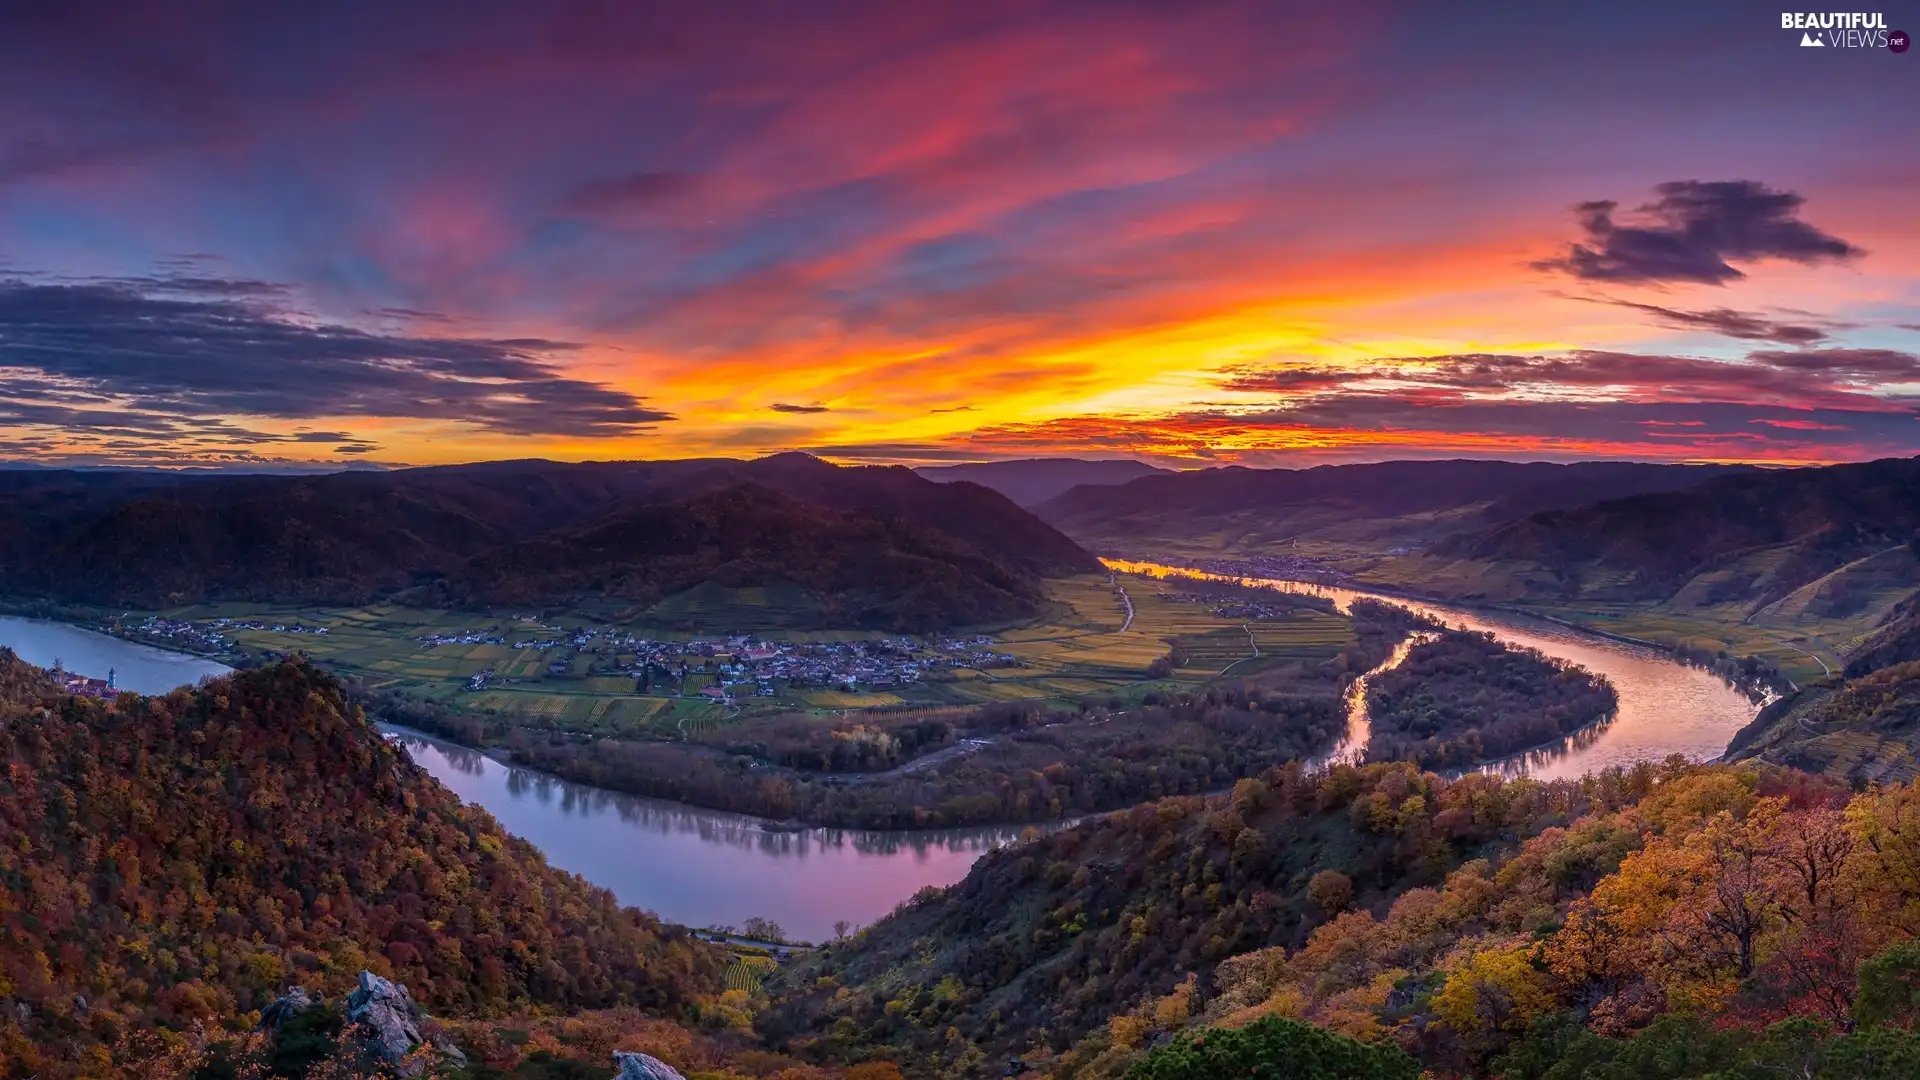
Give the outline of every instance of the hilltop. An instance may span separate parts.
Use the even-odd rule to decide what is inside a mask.
[[[851,614],[879,626],[940,626],[1029,615],[1036,609],[1039,578],[1098,570],[1098,564],[1072,542],[995,492],[968,483],[936,484],[902,468],[841,468],[794,453],[745,462],[722,460],[566,464],[532,461],[319,476],[128,477],[50,473],[11,474],[1,482],[0,591],[59,603],[152,608],[211,602],[360,604],[428,587],[422,598],[560,605],[587,595],[649,600],[709,582],[724,586],[784,581],[809,586],[824,620]],[[758,547],[746,563],[702,555],[676,524],[703,516],[726,530],[728,541],[793,534],[779,551]],[[610,565],[596,541],[616,537],[664,566]],[[789,574],[776,560],[784,554],[799,560]]]
[[[1017,460],[918,467],[916,473],[939,482],[968,481],[998,491],[1022,506],[1033,507],[1080,485],[1117,485],[1149,475],[1172,475],[1169,471],[1128,459],[1089,460],[1061,458],[1034,458]]]

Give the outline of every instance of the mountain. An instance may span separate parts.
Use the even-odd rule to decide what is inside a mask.
[[[806,578],[833,593],[859,569],[885,565],[889,543],[902,542],[943,598],[934,603],[900,564],[865,585],[868,604],[920,610],[927,625],[953,625],[978,610],[1001,616],[1032,613],[1040,576],[1097,571],[1099,564],[1064,536],[993,491],[969,483],[935,484],[903,468],[840,468],[797,453],[744,462],[721,459],[579,464],[526,461],[305,477],[262,476],[167,478],[25,473],[0,476],[0,590],[59,602],[154,608],[210,601],[359,604],[457,576],[439,595],[482,604],[487,596],[514,596],[517,602],[560,602],[595,590],[597,581],[615,569],[592,544],[616,535],[653,557],[675,555],[671,522],[702,497],[755,484],[782,497],[761,502],[754,524],[764,536],[791,529],[790,554],[832,555],[840,567],[824,576],[816,565]],[[706,583],[682,566],[670,572],[617,575],[628,599]],[[746,574],[736,557],[707,567],[734,583],[778,578],[765,567]],[[828,517],[844,526],[859,518],[868,528],[839,531],[824,548]],[[501,572],[517,565],[529,575],[524,581],[502,580]]]
[[[610,893],[548,866],[534,847],[503,832],[484,811],[463,806],[345,704],[333,679],[293,660],[161,697],[126,695],[111,703],[57,695],[44,675],[0,649],[0,751],[13,770],[0,789],[0,880],[0,988],[9,1001],[0,1021],[0,1075],[122,1075],[80,1068],[128,1029],[235,1023],[298,983],[335,1000],[365,967],[404,983],[436,1013],[633,1006],[675,1015],[716,994],[723,957],[685,931],[618,904]]]
[[[638,506],[581,528],[503,547],[470,559],[420,595],[462,607],[518,606],[605,597],[651,604],[671,594],[707,583],[733,589],[796,584],[819,605],[818,624],[915,632],[953,625],[1001,622],[1034,614],[1043,596],[1034,564],[1069,572],[1092,569],[1090,562],[992,556],[950,533],[871,508],[841,509],[804,501],[756,483],[745,483],[671,503]]]
[[[1626,494],[1684,489],[1716,476],[1753,471],[1745,466],[1699,466],[1612,462],[1557,463],[1448,460],[1322,466],[1301,470],[1234,467],[1148,476],[1113,487],[1078,487],[1035,506],[1035,513],[1081,542],[1097,549],[1149,558],[1165,553],[1255,555],[1277,546],[1303,542],[1336,545],[1342,555],[1422,544],[1443,536],[1542,511],[1569,507]]]
[[[1081,485],[1107,486],[1121,484],[1148,475],[1171,475],[1168,471],[1129,459],[1090,460],[1054,458],[1035,458],[993,462],[918,467],[916,473],[938,482],[969,481],[1000,492],[1023,507],[1032,507]]]
[[[1851,567],[1870,574],[1876,588],[1914,588],[1917,559],[1908,544],[1920,528],[1920,457],[1821,467],[1746,472],[1720,476],[1687,490],[1639,495],[1540,513],[1444,540],[1418,559],[1381,569],[1382,577],[1416,578],[1441,591],[1498,598],[1518,595],[1601,600],[1658,600],[1684,607],[1737,606],[1753,611],[1818,583],[1823,587],[1796,599],[1843,615],[1867,602],[1845,576],[1826,578]],[[1476,568],[1498,568],[1498,584],[1476,583]]]

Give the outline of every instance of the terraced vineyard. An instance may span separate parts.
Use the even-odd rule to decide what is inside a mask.
[[[767,976],[778,969],[778,963],[770,957],[751,955],[737,956],[724,972],[724,990],[739,991],[752,995],[758,995]]]

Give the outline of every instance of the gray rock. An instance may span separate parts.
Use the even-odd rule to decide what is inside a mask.
[[[406,1059],[422,1046],[429,1045],[440,1056],[459,1066],[466,1064],[465,1055],[431,1023],[430,1019],[411,998],[405,987],[368,971],[362,971],[358,988],[349,995],[346,1002],[348,1023],[358,1029],[371,1056],[391,1067],[402,1076],[413,1077],[421,1075],[423,1067]]]
[[[277,1031],[284,1023],[315,1006],[316,1002],[303,987],[292,986],[281,996],[261,1011],[259,1029]]]
[[[616,1050],[613,1054],[614,1063],[619,1071],[613,1080],[684,1080],[683,1075],[663,1061],[643,1053]]]

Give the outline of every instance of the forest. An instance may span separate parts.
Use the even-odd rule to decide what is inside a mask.
[[[1373,727],[1367,753],[1370,761],[1406,760],[1424,768],[1453,769],[1469,767],[1555,741],[1608,717],[1617,709],[1617,694],[1607,681],[1576,666],[1560,665],[1534,650],[1505,645],[1489,633],[1452,629],[1414,647],[1402,664],[1368,680],[1367,704]]]
[[[1241,782],[1228,797],[1164,800],[990,854],[967,880],[948,890],[928,890],[895,915],[786,974],[760,1029],[773,1045],[824,1061],[879,1044],[911,1075],[958,1075],[1010,1055],[1041,1063],[1050,1076],[1222,1076],[1163,1060],[1170,1039],[1286,1018],[1368,1045],[1395,1045],[1435,1076],[1549,1080],[1766,1076],[1909,1078],[1920,1061],[1920,948],[1920,785],[1852,791],[1796,771],[1699,766],[1677,761],[1546,783],[1473,774],[1449,781],[1399,762],[1308,774],[1293,766]],[[1324,1076],[1407,1076],[1390,1057]]]
[[[668,1016],[691,1016],[716,989],[724,957],[685,930],[618,904],[609,892],[549,867],[538,852],[432,781],[346,704],[330,677],[296,660],[161,697],[129,696],[113,703],[55,695],[42,674],[0,649],[0,757],[9,767],[0,789],[0,882],[0,1040],[1,1076],[53,1080],[149,1030],[184,1032],[256,1013],[294,983],[337,997],[364,968],[392,977],[449,1014],[640,1007]]]

